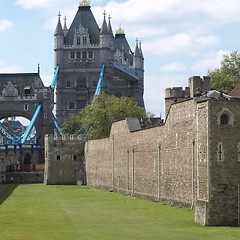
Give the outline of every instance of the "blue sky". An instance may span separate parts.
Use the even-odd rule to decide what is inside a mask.
[[[146,109],[157,116],[161,113],[164,117],[164,91],[166,87],[187,86],[188,78],[195,75],[202,76],[207,74],[208,69],[213,69],[220,66],[222,55],[229,52],[240,50],[240,0],[234,0],[127,0],[117,0],[113,1],[99,0],[91,0],[91,8],[100,27],[102,23],[104,9],[112,18],[112,25],[114,32],[121,25],[125,32],[130,45],[134,51],[136,37],[142,41],[142,47],[145,59],[145,99]],[[41,70],[41,76],[46,86],[50,85],[53,75],[54,54],[53,49],[54,40],[53,36],[57,21],[58,11],[62,13],[62,19],[66,14],[68,27],[77,11],[79,0],[0,0],[0,73],[37,72],[37,66],[40,62]]]

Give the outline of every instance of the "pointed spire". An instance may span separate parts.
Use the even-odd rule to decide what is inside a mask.
[[[143,59],[144,57],[143,56],[142,47],[141,49],[142,43],[140,40],[139,45],[139,49],[140,55]]]
[[[67,21],[67,17],[65,15],[64,20],[64,25],[63,29],[65,36],[67,34],[68,30],[66,22]]]
[[[108,34],[109,32],[108,27],[106,21],[106,12],[105,10],[103,14],[104,16],[104,17],[101,30],[100,33],[101,34]]]
[[[62,27],[60,18],[61,16],[60,12],[59,11],[58,18],[58,22],[55,32],[54,36],[58,36],[63,35],[64,37],[64,33]]]
[[[136,40],[136,45],[134,55],[134,57],[140,57],[139,43],[138,38]]]
[[[110,35],[113,36],[113,33],[111,23],[111,17],[109,14],[108,21],[109,19],[108,24],[108,30]]]

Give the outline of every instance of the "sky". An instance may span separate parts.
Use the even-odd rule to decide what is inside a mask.
[[[121,26],[124,30],[130,46],[134,50],[137,37],[142,43],[142,48],[145,60],[145,84],[144,97],[146,110],[158,116],[164,117],[164,92],[167,87],[186,87],[191,76],[206,76],[208,71],[219,68],[223,54],[240,50],[240,0],[134,0],[91,0],[91,9],[99,26],[102,25],[104,9],[111,17],[112,27],[114,32]],[[0,0],[0,73],[6,73],[37,72],[38,62],[40,66],[41,77],[46,87],[51,84],[54,72],[54,53],[53,48],[54,34],[60,10],[62,22],[66,15],[68,28],[78,9],[79,0]]]

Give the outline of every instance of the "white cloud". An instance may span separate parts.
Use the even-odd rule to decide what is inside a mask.
[[[216,36],[211,35],[207,36],[201,36],[191,35],[187,33],[177,33],[173,35],[165,37],[143,42],[143,48],[144,50],[149,52],[150,51],[155,55],[162,55],[180,53],[189,53],[190,51],[194,52],[202,50],[204,48],[212,46],[216,46],[219,42],[220,41],[218,37]]]
[[[63,0],[17,0],[16,3],[16,5],[21,6],[21,7],[26,9],[39,8],[44,8],[48,9],[60,7],[62,8],[68,5],[74,5],[76,1],[72,0],[67,0],[69,1]]]
[[[116,1],[110,1],[104,6],[102,0],[91,1],[92,10],[100,28],[103,18],[103,11],[106,10],[107,14],[111,15],[112,26],[114,31],[121,25],[125,30],[127,38],[131,44],[137,36],[143,42],[142,47],[146,62],[151,63],[148,65],[157,65],[154,69],[162,71],[159,77],[157,72],[150,73],[155,76],[145,76],[145,101],[147,110],[156,114],[164,113],[164,92],[165,88],[177,86],[187,86],[187,80],[190,76],[206,74],[208,69],[213,69],[220,66],[221,57],[229,49],[224,44],[221,34],[224,27],[233,23],[240,22],[240,16],[239,12],[240,4],[240,0],[166,0],[155,0],[143,1],[136,0]],[[44,15],[46,10],[50,10],[51,18],[46,21],[45,26],[54,31],[57,23],[57,14],[60,10],[62,14],[68,18],[67,22],[69,26],[78,9],[78,1],[74,0],[16,0],[17,5],[26,9],[37,8],[44,8]],[[48,86],[51,82],[52,76],[44,76],[43,78]],[[160,69],[156,59],[157,57],[162,64]]]
[[[0,32],[3,32],[9,28],[10,28],[14,25],[13,24],[11,21],[4,19],[2,20],[0,20]]]
[[[165,115],[165,89],[171,87],[183,87],[185,88],[187,86],[188,82],[189,75],[184,73],[182,74],[177,75],[179,76],[165,75],[159,77],[157,76],[145,76],[145,91],[144,98],[146,110],[156,115],[157,116],[161,115],[164,119]]]
[[[192,65],[191,67],[191,71],[198,72],[204,72],[207,74],[208,69],[209,70],[213,70],[220,67],[220,64],[224,54],[228,54],[229,52],[230,51],[220,50],[216,51],[218,52],[213,52],[205,53],[197,59],[196,60]]]
[[[163,72],[181,72],[186,71],[187,67],[185,64],[176,62],[173,62],[169,64],[165,64],[160,67],[160,71]]]
[[[1,63],[0,65],[0,73],[16,73],[23,72],[23,71],[22,67],[18,65],[6,66],[1,66]]]

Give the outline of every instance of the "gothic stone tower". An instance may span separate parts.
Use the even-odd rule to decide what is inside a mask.
[[[132,51],[125,36],[124,31],[120,28],[114,37],[109,16],[108,23],[107,22],[105,12],[101,29],[99,28],[91,10],[91,6],[87,0],[82,0],[74,19],[68,30],[65,17],[64,22],[64,26],[61,25],[60,13],[54,37],[55,37],[55,68],[59,63],[60,69],[56,89],[56,113],[58,120],[61,124],[72,114],[79,112],[84,106],[90,102],[95,92],[101,70],[102,64],[105,64],[104,80],[102,87],[102,92],[113,95],[119,96],[128,96],[133,98],[137,101],[139,105],[144,107],[143,95],[144,81],[144,60],[141,48],[141,44],[137,41],[135,51]]]

